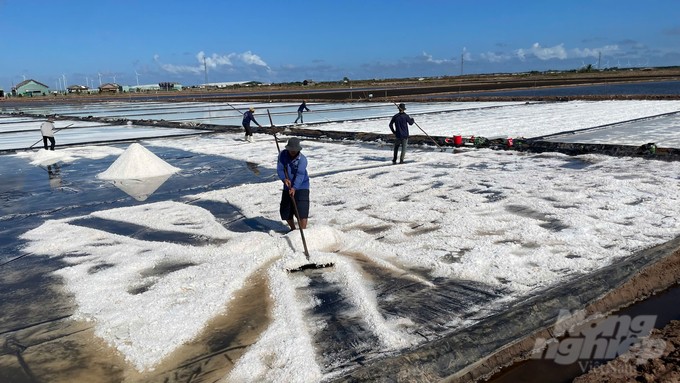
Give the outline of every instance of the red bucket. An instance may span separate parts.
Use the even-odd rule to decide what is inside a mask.
[[[453,137],[454,145],[461,145],[462,143],[462,137],[460,135],[456,135],[454,136]]]

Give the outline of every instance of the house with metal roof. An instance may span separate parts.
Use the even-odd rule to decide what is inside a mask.
[[[99,91],[102,93],[117,93],[119,90],[119,86],[118,84],[110,83],[106,83],[98,87]]]
[[[20,95],[24,96],[45,95],[49,94],[49,87],[46,85],[36,81],[32,79],[27,80],[23,81],[15,86],[13,86],[11,92],[14,97]]]
[[[85,93],[88,91],[89,87],[81,85],[72,85],[67,88],[69,93]]]

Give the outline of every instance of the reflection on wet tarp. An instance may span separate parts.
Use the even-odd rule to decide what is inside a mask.
[[[59,168],[57,164],[52,165],[47,165],[47,169],[49,180],[49,184],[52,189],[57,189],[61,187],[63,183],[61,176],[59,172]]]
[[[258,169],[258,164],[256,163],[250,162],[246,162],[247,168],[251,171],[256,175],[259,175],[260,171]]]
[[[160,186],[173,175],[169,174],[167,175],[139,179],[119,180],[112,180],[112,183],[127,194],[139,201],[144,201],[160,187]]]

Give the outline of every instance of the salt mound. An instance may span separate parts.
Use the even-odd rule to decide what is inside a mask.
[[[97,175],[98,178],[109,180],[135,179],[156,177],[174,174],[181,169],[172,166],[138,143],[133,143],[107,170]]]
[[[36,152],[30,152],[20,153],[16,156],[27,158],[31,161],[30,164],[32,165],[41,166],[51,165],[61,161],[66,163],[75,160],[74,157],[61,150],[53,151],[41,149]]]
[[[310,252],[313,251],[331,252],[336,250],[341,247],[343,240],[342,241],[343,233],[335,229],[328,226],[312,226],[304,230],[305,238]],[[305,250],[304,249],[299,230],[294,230],[283,236],[287,238],[287,241],[295,251],[302,252]]]

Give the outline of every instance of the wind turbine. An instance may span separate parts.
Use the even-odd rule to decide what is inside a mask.
[[[24,75],[22,75],[24,82],[26,80],[26,76]]]
[[[62,89],[61,82],[61,77],[58,77],[59,85],[59,91],[63,90]]]
[[[114,85],[116,82],[116,76],[115,75],[113,76],[112,77]]]
[[[62,74],[64,86],[64,89],[67,89],[67,83],[66,79],[65,74]]]
[[[101,78],[101,74],[99,71],[98,73],[99,80],[100,84],[101,87],[102,84]]]
[[[582,61],[582,66],[578,69],[583,69],[587,67],[587,66],[584,61],[583,59]]]
[[[136,71],[135,69],[135,73],[137,85],[139,88],[139,81],[138,79],[139,75]]]
[[[87,76],[86,79],[86,85],[89,89],[89,82]]]

